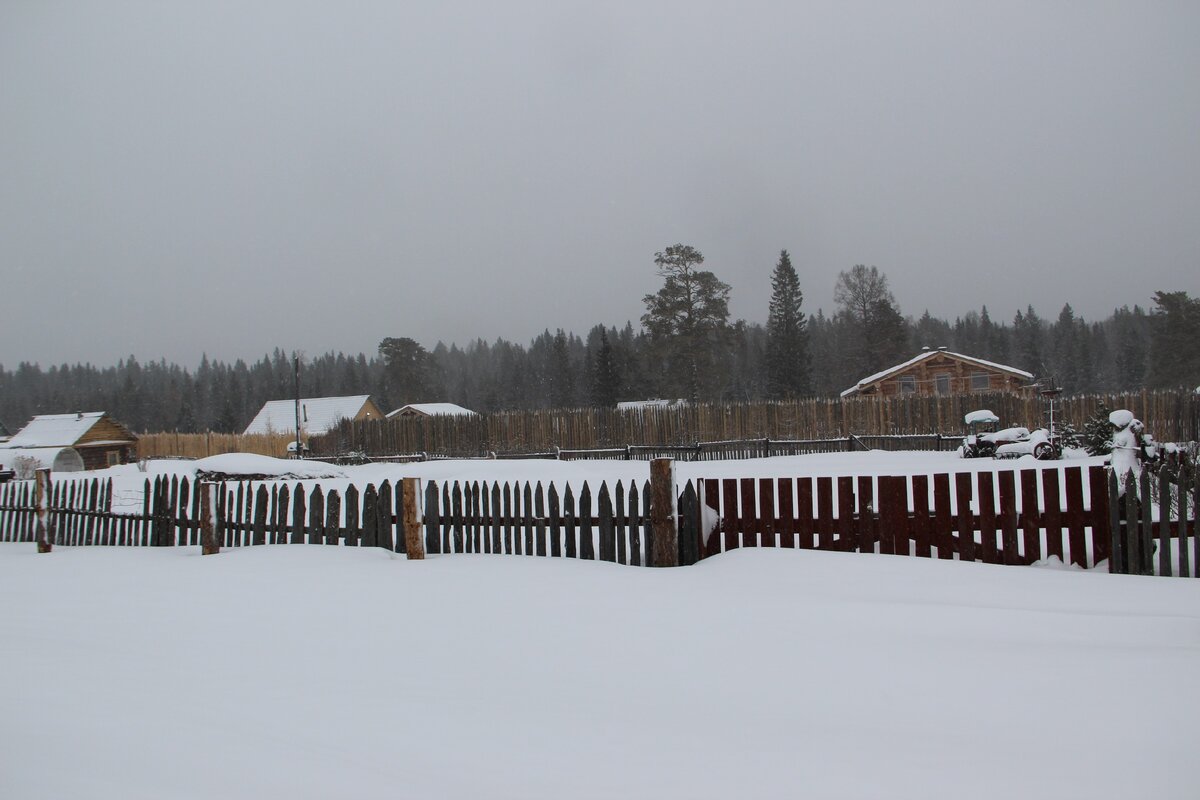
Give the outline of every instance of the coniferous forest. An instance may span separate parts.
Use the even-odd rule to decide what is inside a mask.
[[[1103,320],[1085,320],[1067,304],[1050,317],[1030,306],[998,319],[986,306],[947,321],[924,313],[908,316],[898,307],[883,271],[860,264],[838,275],[834,311],[809,313],[789,254],[783,250],[772,271],[772,294],[764,322],[729,319],[730,286],[705,269],[701,252],[681,243],[656,254],[655,264],[663,286],[644,298],[645,315],[616,327],[599,323],[586,331],[545,330],[526,344],[500,340],[422,346],[419,331],[399,331],[368,353],[299,354],[301,396],[371,394],[385,411],[413,402],[453,402],[480,412],[558,407],[611,406],[621,400],[672,398],[722,402],[835,395],[863,377],[912,357],[924,347],[941,347],[1026,370],[1072,393],[1195,386],[1200,382],[1200,300],[1182,292],[1156,291],[1148,307],[1120,307]],[[131,355],[113,366],[0,364],[0,422],[14,432],[35,414],[105,409],[137,432],[240,432],[266,400],[294,397],[293,353],[279,348],[252,363],[204,358],[193,369],[160,360],[143,363]]]

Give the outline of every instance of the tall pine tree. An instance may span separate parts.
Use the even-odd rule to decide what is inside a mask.
[[[766,365],[767,375],[767,395],[772,399],[792,398],[809,393],[811,388],[806,319],[801,309],[803,297],[798,278],[787,251],[782,250],[772,276],[772,290],[767,323]]]

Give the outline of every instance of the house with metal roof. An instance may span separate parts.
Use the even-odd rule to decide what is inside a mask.
[[[384,415],[368,395],[338,397],[302,398],[299,402],[300,427],[302,439],[327,433],[334,428],[344,419],[350,420],[381,420]],[[295,434],[297,410],[295,399],[267,401],[245,430],[244,434]]]

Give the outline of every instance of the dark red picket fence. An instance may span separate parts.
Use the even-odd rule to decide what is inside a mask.
[[[577,490],[538,483],[424,482],[419,508],[406,509],[400,481],[338,491],[303,484],[232,482],[217,484],[216,541],[223,547],[297,543],[378,547],[405,553],[404,519],[418,520],[410,530],[428,554],[497,553],[604,560],[629,565],[684,565],[740,547],[771,547],[889,554],[1013,565],[1029,564],[1050,556],[1089,569],[1108,558],[1110,571],[1189,576],[1200,573],[1200,546],[1196,518],[1200,491],[1194,479],[1151,478],[1148,472],[1123,490],[1105,467],[1057,467],[928,475],[717,479],[688,482],[673,499],[669,481],[584,484]],[[193,480],[163,477],[145,482],[140,510],[113,510],[111,481],[54,481],[49,498],[49,522],[56,545],[197,546],[201,533],[201,493]],[[0,484],[0,541],[34,542],[37,523],[33,482]],[[667,510],[656,518],[651,499],[658,490]],[[1152,506],[1170,510],[1154,520]]]

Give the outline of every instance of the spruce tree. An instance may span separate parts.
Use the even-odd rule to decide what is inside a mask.
[[[591,400],[594,406],[605,408],[611,408],[617,405],[620,383],[620,377],[618,367],[615,360],[612,346],[605,330],[601,328],[599,345],[597,350],[593,367]]]
[[[772,399],[793,398],[811,392],[806,318],[801,309],[803,297],[798,278],[787,251],[782,250],[772,276],[772,290],[767,323],[766,367],[767,371],[767,395]]]

